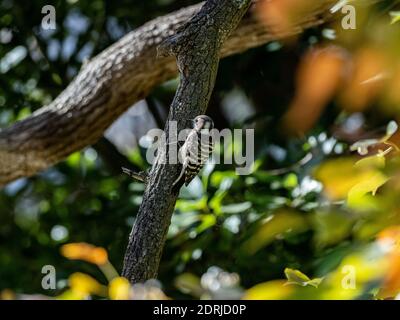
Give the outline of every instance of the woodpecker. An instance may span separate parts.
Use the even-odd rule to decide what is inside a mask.
[[[213,120],[209,117],[205,115],[198,115],[193,121],[193,128],[189,133],[183,145],[179,150],[179,155],[182,165],[182,169],[179,176],[172,186],[175,186],[183,177],[186,187],[199,172],[211,154],[214,148],[212,137],[210,133],[214,126]]]

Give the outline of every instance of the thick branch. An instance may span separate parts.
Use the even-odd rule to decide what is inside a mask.
[[[217,72],[221,47],[230,32],[234,30],[249,6],[251,0],[208,0],[199,12],[175,35],[166,40],[161,46],[163,53],[168,53],[176,57],[180,78],[180,83],[171,107],[165,130],[167,142],[176,138],[169,137],[169,126],[173,120],[178,123],[178,130],[183,129],[184,119],[191,119],[200,114],[204,114],[207,108],[214,85]],[[136,222],[130,235],[124,262],[123,275],[133,283],[156,277],[167,232],[177,196],[177,190],[172,190],[172,185],[179,174],[179,165],[168,164],[169,155],[169,147],[160,149],[156,161],[151,170]]]
[[[156,58],[158,45],[175,32],[191,17],[200,10],[201,4],[189,7],[152,21],[127,35],[93,59],[61,94],[49,105],[42,108],[28,118],[0,131],[0,186],[20,177],[30,176],[60,161],[70,154],[96,142],[109,125],[130,106],[147,95],[154,87],[176,75],[176,65],[171,57]],[[222,56],[231,55],[276,39],[299,33],[304,29],[322,23],[331,6],[336,0],[321,0],[320,5],[297,21],[295,26],[283,34],[271,34],[265,26],[251,14],[243,20],[240,26],[225,43],[221,51]]]

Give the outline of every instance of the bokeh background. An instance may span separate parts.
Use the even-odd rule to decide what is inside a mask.
[[[235,165],[206,165],[202,173],[189,187],[182,190],[171,224],[157,282],[151,282],[132,291],[142,298],[197,298],[326,299],[395,298],[400,291],[400,264],[399,159],[397,121],[400,110],[400,27],[399,1],[337,1],[335,19],[291,38],[273,42],[221,61],[217,82],[208,111],[218,128],[255,128],[255,160],[251,176],[235,175]],[[0,292],[2,298],[45,296],[50,297],[77,298],[132,297],[129,285],[120,277],[113,282],[113,290],[105,288],[115,273],[120,273],[127,239],[142,198],[143,185],[121,174],[122,165],[142,171],[148,167],[144,156],[149,139],[145,134],[152,128],[162,128],[178,82],[175,78],[155,89],[147,98],[131,108],[109,128],[96,144],[69,156],[66,160],[34,177],[16,180],[0,191]],[[154,18],[197,2],[186,0],[117,1],[89,0],[46,1],[0,0],[0,129],[26,117],[55,98],[75,76],[86,59],[90,59],[133,29]],[[257,14],[271,30],[278,32],[290,27],[313,1],[281,0],[258,5]],[[42,7],[48,3],[56,8],[57,29],[52,31],[41,30]],[[43,265],[54,265],[57,273],[57,289],[45,290],[41,286]],[[341,8],[348,3],[356,7],[356,30],[343,30]],[[224,152],[237,152],[243,145],[230,145]]]

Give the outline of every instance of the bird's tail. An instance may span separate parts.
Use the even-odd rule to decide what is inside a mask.
[[[177,188],[178,186],[180,187],[179,183],[182,179],[184,177],[185,171],[185,166],[182,166],[182,168],[179,176],[175,181],[172,186],[174,187],[172,188]]]

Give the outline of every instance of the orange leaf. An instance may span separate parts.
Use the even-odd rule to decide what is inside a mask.
[[[61,254],[65,257],[72,260],[81,260],[96,264],[97,265],[104,265],[108,260],[108,255],[105,249],[100,247],[96,247],[92,245],[85,243],[72,243],[61,246]]]

